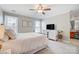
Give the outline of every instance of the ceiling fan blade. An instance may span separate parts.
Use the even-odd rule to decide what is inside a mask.
[[[28,9],[34,11],[36,9]]]
[[[45,8],[47,9],[43,9],[46,11],[51,10],[51,8]]]

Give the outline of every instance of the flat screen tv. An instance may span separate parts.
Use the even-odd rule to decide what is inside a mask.
[[[55,25],[53,24],[47,24],[46,27],[47,30],[54,30],[55,29]]]

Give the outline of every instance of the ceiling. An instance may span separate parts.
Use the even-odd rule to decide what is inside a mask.
[[[26,16],[38,18],[43,19],[54,16],[55,15],[56,15],[68,12],[71,10],[79,9],[78,7],[79,5],[77,4],[47,4],[48,7],[51,8],[51,11],[47,11],[45,15],[38,13],[34,11],[30,11],[29,9],[31,9],[35,7],[35,4],[0,4],[0,7],[5,11],[11,12],[17,14],[25,15]],[[14,11],[11,10],[16,10]],[[15,13],[15,11],[16,11],[16,12]]]

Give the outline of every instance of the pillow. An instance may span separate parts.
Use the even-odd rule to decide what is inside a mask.
[[[6,30],[5,33],[8,35],[9,39],[15,39],[16,38],[14,32],[10,30]]]
[[[0,39],[2,39],[4,37],[5,29],[3,25],[0,25]]]
[[[9,39],[9,38],[5,33],[4,36],[1,40],[0,38],[0,40],[4,42],[8,41]]]

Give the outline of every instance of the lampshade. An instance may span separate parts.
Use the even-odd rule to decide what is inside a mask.
[[[4,25],[0,25],[0,38],[1,40],[4,36],[5,30]]]

